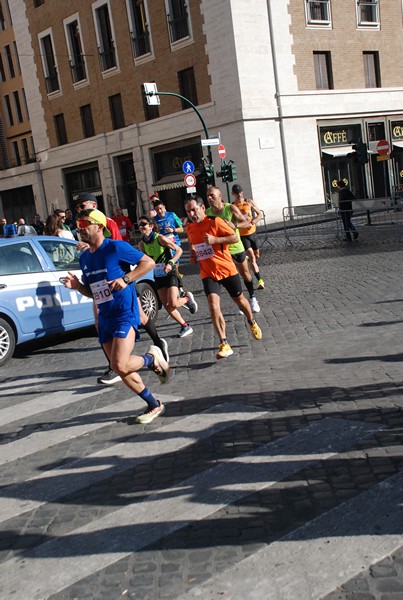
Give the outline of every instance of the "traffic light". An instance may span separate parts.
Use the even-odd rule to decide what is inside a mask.
[[[230,176],[230,164],[228,164],[223,161],[222,163],[221,170],[220,172],[217,172],[217,176],[222,178],[222,181],[225,182],[231,181]]]
[[[201,177],[204,182],[209,185],[214,185],[215,182],[214,177],[214,166],[213,164],[209,164],[204,167],[201,173]]]
[[[235,163],[232,161],[227,162],[229,163],[225,163],[223,160],[220,172],[217,172],[217,176],[222,178],[223,183],[224,182],[231,182],[237,179],[237,172]]]
[[[229,180],[231,182],[233,182],[235,180],[237,180],[237,175],[236,164],[232,162],[231,162],[229,166],[230,167]]]
[[[356,157],[359,164],[364,165],[369,162],[368,161],[368,155],[367,146],[364,142],[360,141],[356,144],[352,145],[352,149],[356,152]]]

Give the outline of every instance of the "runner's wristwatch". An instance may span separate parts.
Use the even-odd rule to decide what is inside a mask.
[[[124,275],[122,278],[124,282],[128,285],[132,283],[132,282],[128,275]]]

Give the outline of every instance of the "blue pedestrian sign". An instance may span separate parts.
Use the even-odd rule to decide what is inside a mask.
[[[189,161],[185,161],[182,166],[183,172],[186,174],[192,174],[194,171],[194,166],[193,162]]]

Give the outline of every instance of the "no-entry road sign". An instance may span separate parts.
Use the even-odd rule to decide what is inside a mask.
[[[226,156],[226,150],[224,145],[220,144],[218,147],[218,153],[221,159],[224,159]]]
[[[390,150],[390,146],[388,141],[386,140],[379,140],[377,144],[377,150],[378,154],[383,155],[388,154]]]

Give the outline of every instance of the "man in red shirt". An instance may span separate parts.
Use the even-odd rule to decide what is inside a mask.
[[[130,238],[129,234],[133,231],[133,225],[129,217],[123,214],[121,207],[115,206],[114,209],[114,216],[112,217],[113,221],[117,224],[121,236],[124,241],[130,242]]]
[[[190,259],[192,264],[199,263],[200,274],[207,299],[214,328],[220,340],[220,345],[215,357],[219,359],[229,357],[233,351],[226,337],[226,324],[221,309],[220,299],[221,287],[225,288],[237,306],[244,314],[248,321],[252,335],[257,340],[262,339],[262,333],[253,316],[250,305],[243,294],[240,278],[228,248],[229,244],[235,243],[238,239],[238,235],[231,224],[218,217],[207,217],[206,209],[202,199],[198,197],[192,197],[186,202],[185,207],[189,220],[186,230],[191,248]]]

